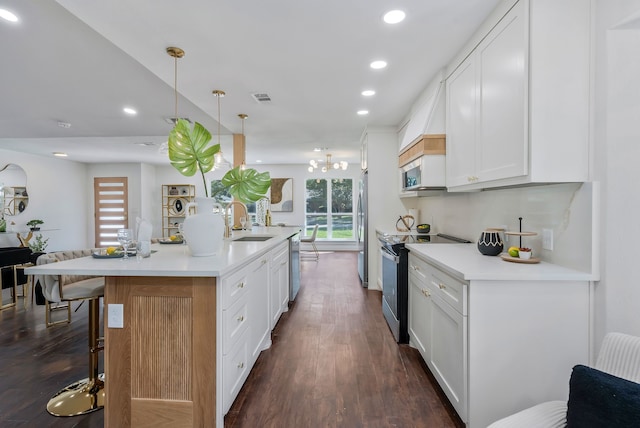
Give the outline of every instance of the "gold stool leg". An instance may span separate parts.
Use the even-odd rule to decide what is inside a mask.
[[[89,377],[76,382],[62,389],[51,398],[47,405],[47,411],[54,416],[74,416],[89,413],[103,408],[105,395],[104,390],[104,374],[98,374],[98,352],[103,349],[98,346],[99,336],[99,298],[89,300]]]

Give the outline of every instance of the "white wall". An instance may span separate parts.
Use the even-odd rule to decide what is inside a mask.
[[[19,165],[25,170],[27,177],[27,187],[29,195],[29,203],[24,212],[12,217],[7,217],[8,228],[12,227],[9,223],[16,222],[14,227],[27,231],[26,222],[35,218],[43,219],[45,223],[41,226],[43,237],[49,239],[47,251],[52,251],[77,248],[85,248],[88,244],[86,233],[87,229],[88,219],[86,208],[86,194],[92,190],[92,185],[88,180],[86,165],[62,159],[42,157],[0,149],[0,164],[13,163]],[[14,234],[0,235],[0,246],[16,246],[20,243]]]
[[[602,213],[602,279],[596,288],[596,334],[599,339],[608,331],[619,331],[640,336],[640,266],[633,249],[640,240],[640,224],[635,216],[640,210],[640,193],[636,174],[640,153],[640,129],[637,122],[640,117],[640,55],[640,0],[596,0],[595,41],[595,95],[594,134],[596,145],[594,164],[596,177],[603,182]]]

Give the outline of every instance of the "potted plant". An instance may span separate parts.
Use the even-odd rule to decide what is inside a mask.
[[[31,231],[39,231],[40,229],[39,225],[43,224],[44,222],[43,220],[37,219],[32,219],[25,224],[28,226],[29,226]]]
[[[184,176],[193,176],[199,171],[202,178],[206,197],[209,197],[208,186],[206,181],[205,174],[213,169],[215,156],[220,150],[220,144],[209,145],[211,138],[210,132],[197,121],[191,129],[187,120],[180,119],[169,135],[169,158],[172,165]],[[251,167],[243,170],[239,167],[235,167],[226,173],[222,179],[222,183],[234,198],[244,203],[255,202],[264,197],[271,184],[269,172],[260,173]]]
[[[29,248],[31,249],[32,253],[30,257],[32,263],[35,264],[37,259],[40,255],[44,254],[47,247],[49,238],[43,239],[43,234],[38,234],[34,236],[34,240],[29,242]]]
[[[209,145],[212,134],[196,121],[192,129],[187,121],[180,119],[171,132],[168,139],[169,151],[169,159],[172,165],[184,176],[193,176],[199,171],[202,177],[206,198],[195,197],[196,202],[187,204],[187,216],[184,221],[182,233],[193,256],[205,256],[218,255],[222,251],[225,227],[225,223],[222,216],[218,214],[214,214],[215,200],[209,197],[209,191],[205,174],[213,169],[216,154],[220,152],[220,144]],[[260,173],[252,168],[243,169],[236,167],[225,173],[221,181],[222,185],[236,200],[244,203],[255,202],[264,197],[271,184],[269,172]],[[189,206],[194,204],[197,208],[196,214],[190,215]],[[225,211],[219,207],[221,212]]]

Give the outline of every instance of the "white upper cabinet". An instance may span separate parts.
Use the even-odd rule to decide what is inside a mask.
[[[589,124],[589,39],[590,9],[589,2],[577,0],[519,0],[502,16],[492,15],[495,24],[485,23],[483,31],[474,37],[477,42],[469,54],[451,70],[447,83],[447,187],[451,192],[534,183],[579,182],[588,180]],[[500,5],[502,10],[515,2],[511,0]]]

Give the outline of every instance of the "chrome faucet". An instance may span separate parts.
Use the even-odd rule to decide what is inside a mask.
[[[229,203],[225,208],[224,221],[225,223],[224,238],[228,238],[231,237],[231,227],[229,223],[229,211],[231,207],[232,206],[237,204],[238,205],[242,206],[244,209],[247,220],[249,219],[249,215],[248,210],[245,204],[239,201],[234,200]]]

